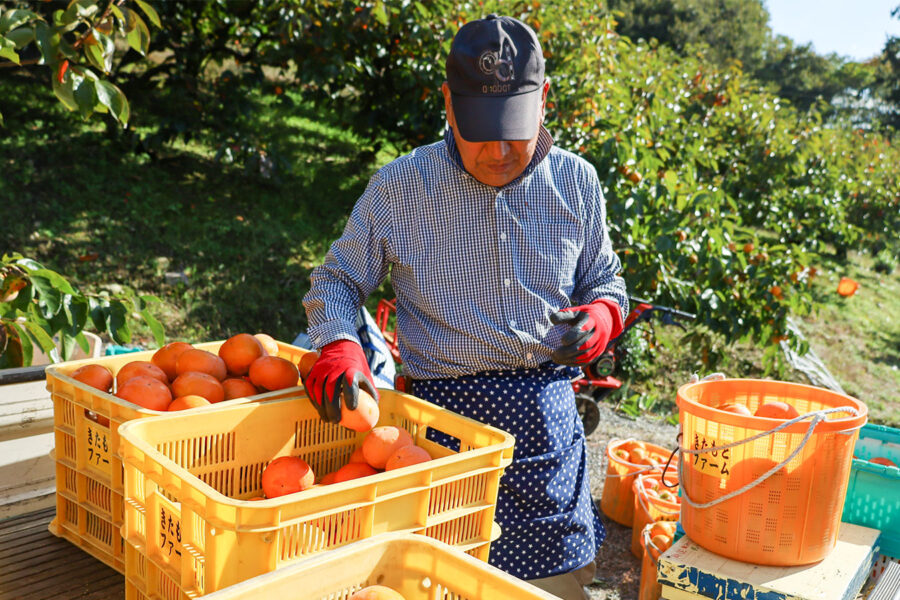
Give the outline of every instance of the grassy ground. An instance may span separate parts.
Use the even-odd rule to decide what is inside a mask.
[[[221,339],[235,333],[264,331],[288,342],[307,326],[300,300],[308,289],[308,275],[343,228],[348,213],[374,169],[394,157],[385,151],[372,162],[362,160],[359,149],[365,146],[319,110],[262,97],[258,111],[241,135],[256,141],[280,167],[273,178],[215,158],[220,140],[209,139],[177,144],[157,161],[125,151],[107,138],[98,119],[84,124],[54,103],[28,100],[33,91],[4,82],[6,129],[0,137],[0,250],[15,250],[40,260],[91,290],[121,286],[157,295],[164,301],[158,315],[166,327],[168,339],[203,340]],[[823,258],[815,285],[823,309],[800,324],[811,345],[846,391],[869,404],[872,421],[900,426],[895,390],[900,389],[900,271],[887,275],[876,272],[869,257],[852,254],[846,261]],[[627,376],[627,386],[609,400],[627,412],[673,418],[675,390],[692,374],[710,370],[678,342],[678,329],[658,327],[653,346]],[[743,344],[724,344],[718,369],[731,376],[763,377],[761,349]],[[855,277],[862,285],[855,296],[843,299],[834,292],[841,275]],[[767,375],[806,383],[804,375],[787,370]],[[370,309],[391,290],[385,286],[369,302]],[[139,328],[137,341],[150,345],[148,332]]]

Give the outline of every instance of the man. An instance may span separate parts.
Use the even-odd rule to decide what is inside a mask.
[[[450,47],[443,90],[448,126],[443,141],[415,149],[376,172],[353,210],[342,237],[334,243],[323,264],[312,272],[310,292],[304,298],[313,344],[322,351],[305,384],[323,419],[335,421],[340,417],[342,391],[346,405],[354,408],[359,387],[377,394],[353,328],[354,313],[390,271],[397,300],[397,331],[405,372],[412,380],[411,394],[509,432],[516,436],[515,459],[502,478],[495,517],[504,532],[492,546],[490,563],[564,598],[586,598],[583,586],[592,580],[595,555],[606,534],[590,495],[583,428],[576,409],[570,378],[578,375],[578,366],[591,362],[621,330],[628,300],[605,224],[605,204],[596,172],[587,161],[556,147],[542,123],[548,88],[540,45],[532,29],[516,19],[491,15],[461,27]],[[452,441],[435,434],[433,439],[452,448]]]

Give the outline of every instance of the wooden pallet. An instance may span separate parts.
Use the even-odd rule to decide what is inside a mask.
[[[55,513],[55,508],[37,511],[0,521],[0,600],[121,600],[124,596],[124,577],[103,563],[95,559],[68,542],[49,533],[48,526]]]
[[[812,565],[785,567],[763,566],[733,560],[705,550],[684,536],[660,557],[658,578],[662,586],[662,599],[674,600],[854,600],[871,572],[880,531],[842,522],[835,548],[824,560]]]

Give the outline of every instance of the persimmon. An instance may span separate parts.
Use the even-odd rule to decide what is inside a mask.
[[[93,364],[87,364],[75,370],[71,375],[73,379],[107,393],[111,391],[114,378],[109,369],[101,365]]]
[[[363,441],[362,450],[367,463],[377,469],[383,469],[391,455],[398,449],[404,446],[413,444],[413,440],[410,434],[404,429],[393,426],[380,426],[372,429]]]
[[[193,348],[191,344],[180,341],[176,341],[168,344],[157,350],[151,358],[151,363],[160,368],[165,372],[170,382],[177,376],[175,368],[177,358],[184,352]]]
[[[176,375],[179,376],[187,372],[201,372],[206,373],[214,377],[221,382],[227,377],[227,368],[225,362],[217,355],[202,349],[192,348],[180,354],[176,360]]]
[[[372,429],[378,421],[380,413],[378,405],[373,396],[363,390],[359,390],[358,395],[358,404],[356,409],[352,410],[345,407],[342,408],[342,417],[339,424],[349,429],[360,432],[368,431]]]
[[[746,405],[738,403],[724,403],[715,407],[716,409],[744,416],[753,416],[753,414]]]
[[[649,533],[651,538],[662,535],[663,536],[673,537],[676,529],[676,523],[673,521],[657,521],[651,524]]]
[[[309,373],[319,356],[318,352],[314,351],[310,351],[303,354],[298,362],[298,370],[301,378],[304,380],[308,377]]]
[[[387,461],[384,470],[389,471],[400,468],[430,461],[431,457],[425,449],[411,444],[400,448],[394,451]]]
[[[166,411],[172,400],[172,394],[168,385],[153,377],[140,375],[129,379],[116,391],[116,396],[127,401],[152,410]]]
[[[172,390],[176,397],[191,395],[197,395],[207,399],[211,403],[217,403],[225,400],[225,393],[223,385],[213,376],[205,372],[193,371],[189,371],[181,374],[172,382]]]
[[[329,485],[334,483],[335,476],[336,472],[330,472],[323,476],[319,482],[320,485]]]
[[[239,333],[228,338],[219,348],[218,355],[225,363],[228,373],[234,375],[245,375],[249,370],[251,363],[258,358],[267,354],[261,342],[255,336],[245,333]]]
[[[350,596],[347,600],[405,600],[404,596],[392,589],[388,587],[380,585],[372,585],[361,589]]]
[[[795,407],[784,402],[778,401],[770,401],[762,404],[755,411],[754,416],[776,419],[791,419],[800,415]]]
[[[893,467],[897,467],[898,465],[890,459],[882,457],[874,457],[868,460],[870,463]]]
[[[635,447],[630,451],[629,458],[629,462],[636,464],[645,464],[645,460],[649,457],[647,450],[643,447]]]
[[[270,499],[293,493],[300,492],[313,486],[315,481],[315,475],[309,464],[300,457],[292,456],[284,456],[274,459],[264,470],[262,476],[262,487],[266,497]]]
[[[257,387],[272,391],[297,386],[299,381],[299,372],[296,366],[289,360],[274,356],[264,356],[254,360],[249,369],[249,379]]]
[[[624,450],[629,453],[636,448],[640,448],[646,450],[645,442],[634,440],[625,440],[616,447]]]
[[[651,538],[651,542],[661,554],[664,552],[671,546],[672,542],[672,537],[664,535],[658,535]]]
[[[116,375],[116,384],[117,388],[122,386],[128,380],[137,376],[148,376],[157,379],[168,386],[169,379],[163,370],[148,361],[131,361],[120,368]]]
[[[224,399],[229,400],[237,398],[242,398],[255,395],[259,393],[256,387],[250,382],[243,378],[227,378],[222,383],[224,394]]]
[[[362,447],[359,447],[352,453],[347,463],[365,463],[366,461],[363,452]]]
[[[271,336],[265,333],[257,333],[253,335],[261,344],[266,354],[272,356],[277,356],[279,352],[279,347],[276,340]]]
[[[183,410],[205,406],[209,406],[211,403],[204,397],[197,395],[178,396],[170,403],[167,409],[169,411],[176,411]]]
[[[629,457],[630,459],[629,453],[627,450],[620,448],[616,448],[613,452],[614,456],[624,461],[629,462]]]
[[[350,463],[343,466],[334,473],[333,483],[338,483],[366,476],[377,474],[377,470],[368,464],[364,463]]]

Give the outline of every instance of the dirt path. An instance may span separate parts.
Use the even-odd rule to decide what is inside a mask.
[[[605,450],[608,440],[632,437],[644,441],[648,441],[673,450],[676,446],[677,427],[660,420],[652,420],[648,417],[632,420],[615,413],[609,406],[601,405],[601,424],[587,439],[592,494],[599,507],[607,465]],[[631,529],[609,519],[601,512],[601,517],[607,530],[607,538],[598,555],[597,582],[589,588],[592,600],[638,600],[641,563],[630,553]]]

